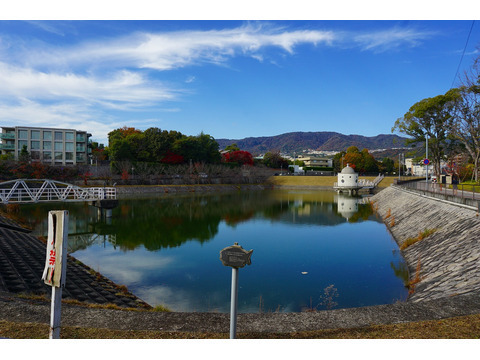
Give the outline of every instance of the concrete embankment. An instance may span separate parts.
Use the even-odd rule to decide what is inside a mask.
[[[372,197],[373,207],[385,222],[399,246],[413,239],[418,239],[420,233],[432,233],[421,240],[405,248],[402,253],[408,265],[410,281],[415,283],[408,301],[413,302],[436,299],[475,292],[480,289],[480,218],[476,211],[461,206],[412,193],[395,186],[391,186]]]

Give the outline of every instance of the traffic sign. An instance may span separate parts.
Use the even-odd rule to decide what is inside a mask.
[[[428,159],[424,159],[423,162],[424,165],[429,165],[430,164],[430,160]]]

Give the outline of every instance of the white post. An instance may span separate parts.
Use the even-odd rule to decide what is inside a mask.
[[[233,267],[232,270],[232,275],[231,294],[230,329],[230,339],[235,339],[236,337],[237,310],[238,288],[238,268]]]
[[[62,291],[65,286],[66,276],[67,254],[68,226],[68,211],[50,211],[48,217],[48,233],[47,246],[46,263],[42,278],[46,284],[52,286],[51,307],[50,326],[49,339],[60,339],[61,309],[61,305]]]

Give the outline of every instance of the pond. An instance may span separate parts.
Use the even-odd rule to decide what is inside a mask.
[[[365,199],[350,197],[326,191],[276,191],[272,190],[221,194],[189,195],[166,195],[144,198],[121,199],[111,219],[98,219],[97,208],[81,203],[66,203],[27,205],[22,206],[21,213],[34,229],[36,235],[47,236],[47,215],[49,210],[69,210],[69,253],[115,282],[127,286],[130,291],[153,306],[164,305],[174,311],[230,312],[231,268],[224,266],[219,258],[220,251],[236,242],[246,250],[253,249],[252,264],[239,270],[238,312],[293,312],[315,309],[343,308],[387,304],[405,300],[408,295],[404,283],[408,275],[405,263],[395,242],[383,222],[378,219]]]

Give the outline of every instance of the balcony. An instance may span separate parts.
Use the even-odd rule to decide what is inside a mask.
[[[0,150],[15,150],[15,145],[13,144],[0,144]]]
[[[13,133],[0,133],[0,139],[15,139],[15,134]]]

